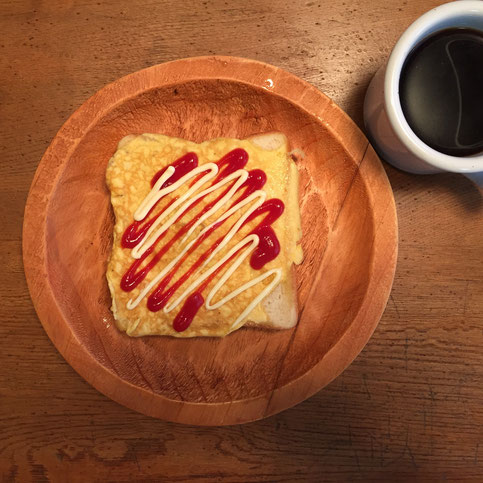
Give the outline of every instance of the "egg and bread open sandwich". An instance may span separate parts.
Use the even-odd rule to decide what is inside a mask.
[[[107,168],[106,177],[115,216],[112,250],[106,273],[112,299],[112,311],[118,328],[129,336],[168,335],[177,337],[224,336],[244,326],[278,329],[292,328],[298,321],[297,298],[293,265],[302,261],[300,216],[298,198],[298,171],[289,154],[286,136],[279,133],[268,133],[242,140],[222,138],[207,141],[199,144],[158,134],[129,135],[122,139]]]

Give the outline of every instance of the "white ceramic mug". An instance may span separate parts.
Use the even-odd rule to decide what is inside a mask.
[[[455,27],[467,27],[483,31],[483,0],[460,0],[436,7],[419,18],[404,32],[396,44],[386,64],[380,68],[369,85],[364,102],[364,122],[370,139],[381,158],[398,168],[415,174],[427,174],[447,171],[465,174],[483,190],[483,153],[466,157],[455,157],[434,150],[417,137],[408,124],[402,110],[399,94],[399,79],[404,62],[410,52],[420,41],[439,30]]]

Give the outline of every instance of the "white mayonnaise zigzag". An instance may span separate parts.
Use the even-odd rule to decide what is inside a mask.
[[[194,223],[181,241],[184,246],[180,253],[151,280],[135,299],[130,299],[126,305],[129,310],[133,310],[182,258],[199,239],[215,225],[229,218],[245,206],[251,204],[230,229],[221,242],[204,262],[202,267],[206,267],[213,259],[230,241],[240,229],[249,216],[263,204],[266,199],[265,191],[257,190],[230,208],[201,231],[193,240],[189,240],[198,226],[228,203],[248,178],[249,173],[244,169],[240,169],[227,176],[217,183],[197,193],[200,188],[218,174],[219,168],[215,163],[207,163],[192,170],[170,186],[161,189],[162,185],[172,176],[175,170],[172,166],[168,167],[155,184],[149,193],[140,204],[134,215],[135,221],[142,221],[150,211],[163,197],[175,191],[193,178],[202,173],[207,172],[181,196],[163,211],[131,253],[134,259],[139,259],[156,242],[157,238],[169,229],[193,203],[230,182],[234,182],[226,194],[209,210]],[[236,328],[244,319],[271,291],[280,281],[282,272],[280,268],[270,270],[240,286],[216,303],[212,303],[217,293],[241,264],[259,244],[259,238],[255,233],[246,237],[236,245],[222,258],[203,273],[198,273],[196,277],[180,296],[163,308],[164,313],[170,313],[195,289],[238,252],[240,253],[208,294],[205,305],[207,310],[215,310],[243,292],[269,277],[274,277],[259,295],[253,299],[232,324],[232,329]],[[167,221],[168,214],[175,212]]]

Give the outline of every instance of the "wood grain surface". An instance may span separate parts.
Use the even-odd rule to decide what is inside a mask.
[[[184,2],[4,1],[0,3],[2,35],[0,42],[0,185],[2,228],[0,241],[3,270],[0,313],[0,473],[5,481],[333,481],[480,481],[483,477],[483,199],[473,185],[461,176],[449,174],[418,177],[385,166],[395,194],[399,220],[399,260],[393,292],[381,322],[365,350],[343,374],[318,394],[292,409],[265,420],[241,426],[202,429],[154,420],[118,405],[94,390],[64,361],[49,340],[35,314],[25,283],[21,258],[21,225],[27,193],[39,160],[58,129],[78,106],[105,84],[140,68],[178,58],[216,53],[254,58],[282,67],[317,86],[342,107],[361,126],[363,96],[369,80],[403,30],[421,14],[442,1],[314,1]]]

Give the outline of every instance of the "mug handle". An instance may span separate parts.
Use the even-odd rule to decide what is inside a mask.
[[[472,181],[479,189],[479,190],[483,192],[483,172],[478,172],[474,173],[464,173],[464,175]]]

